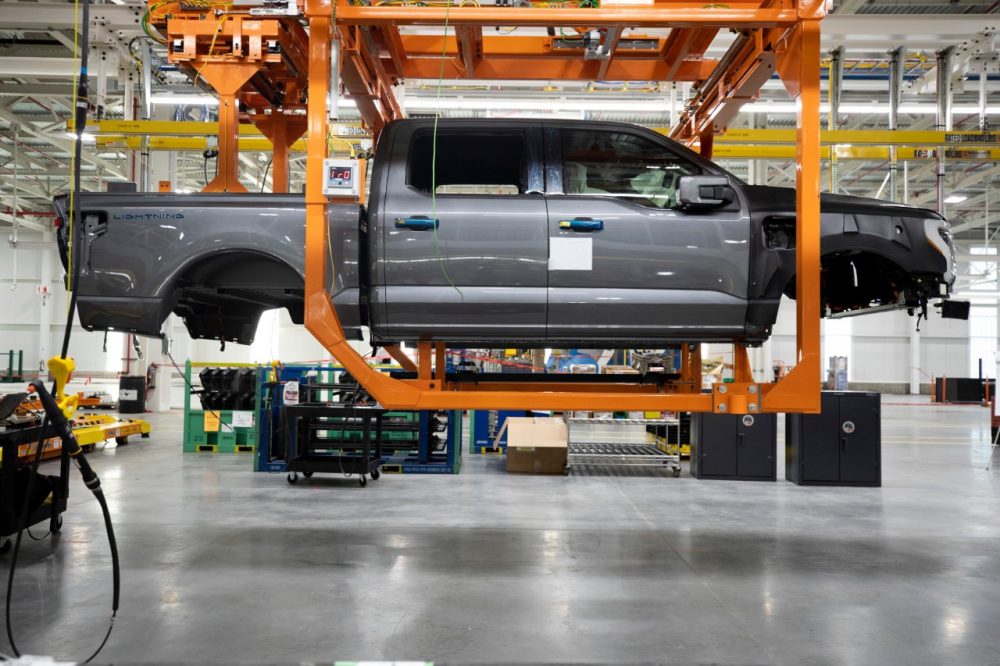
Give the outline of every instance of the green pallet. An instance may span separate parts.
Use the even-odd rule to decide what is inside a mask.
[[[204,410],[188,410],[185,415],[183,451],[188,452],[196,452],[210,450],[221,453],[229,453],[250,450],[255,450],[258,439],[258,431],[256,427],[246,428],[230,428],[233,414],[232,410],[219,410],[220,422],[220,428],[218,432],[204,431]]]

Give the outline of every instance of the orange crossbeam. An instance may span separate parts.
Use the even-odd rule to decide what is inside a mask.
[[[665,81],[669,67],[663,62],[617,58],[610,64],[604,77],[599,77],[600,65],[599,61],[569,60],[556,60],[544,58],[505,58],[488,57],[475,66],[475,79],[517,80],[591,80]],[[407,78],[437,79],[441,71],[441,61],[428,58],[409,58],[404,69]],[[682,63],[671,81],[702,81],[712,70],[715,63],[708,61],[694,61]],[[465,78],[465,71],[452,58],[444,62],[444,80]]]
[[[672,3],[669,8],[603,8],[582,10],[578,8],[553,8],[453,7],[380,6],[371,7],[339,4],[337,8],[337,23],[344,25],[444,25],[446,20],[449,25],[540,27],[558,26],[567,27],[619,26],[638,28],[670,27],[675,28],[760,28],[795,24],[798,19],[798,12],[792,8],[759,9],[751,6],[744,7],[721,6],[717,8],[707,8],[701,3]]]

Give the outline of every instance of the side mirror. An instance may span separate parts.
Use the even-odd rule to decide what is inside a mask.
[[[730,184],[729,179],[723,176],[684,176],[679,179],[679,183],[676,194],[676,207],[683,209],[709,208],[721,206],[732,202],[735,198],[735,192]]]

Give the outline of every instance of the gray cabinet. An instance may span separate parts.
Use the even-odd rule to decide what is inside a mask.
[[[881,440],[880,415],[880,394],[867,392],[829,391],[822,394],[821,413],[813,415],[786,414],[786,479],[800,485],[881,486],[880,450]]]
[[[708,413],[692,414],[690,471],[693,477],[710,479],[751,480],[776,481],[776,414],[739,415]]]

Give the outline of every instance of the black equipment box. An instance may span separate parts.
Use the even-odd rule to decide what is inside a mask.
[[[881,486],[881,441],[880,394],[872,392],[824,391],[821,397],[821,414],[786,414],[786,479],[800,485]]]
[[[146,392],[146,378],[143,376],[121,376],[119,384],[119,405],[118,412],[124,414],[139,414],[145,412]]]
[[[691,439],[690,474],[696,478],[715,479],[776,481],[776,414],[737,415],[710,413],[694,413],[691,422]]]
[[[938,377],[935,381],[935,402],[942,403],[982,403],[986,398],[987,385],[991,398],[995,393],[995,382],[991,379],[986,379],[951,377],[946,378]]]

